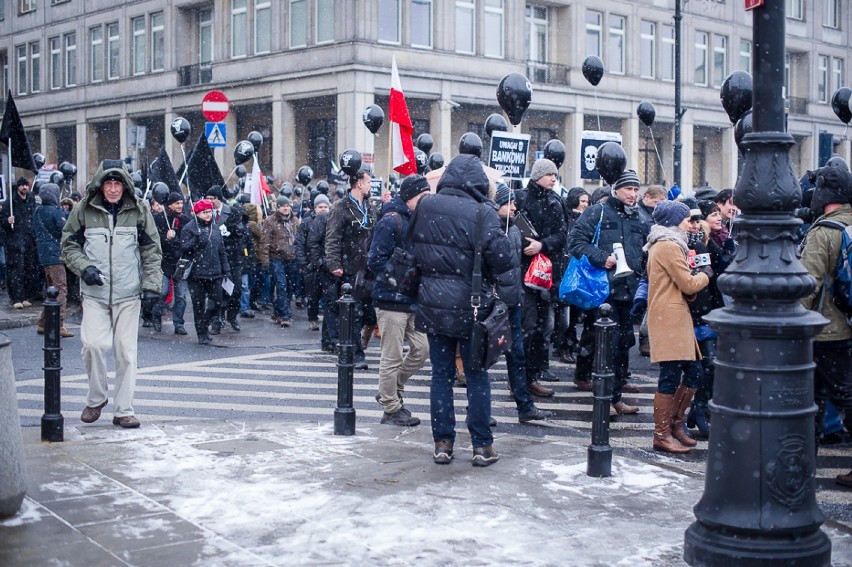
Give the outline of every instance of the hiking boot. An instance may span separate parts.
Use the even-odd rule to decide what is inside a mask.
[[[590,380],[586,380],[574,379],[573,382],[579,391],[590,392],[593,390],[593,385]]]
[[[59,334],[61,338],[67,338],[74,337],[75,335],[64,327],[63,325],[59,330]]]
[[[320,326],[317,320],[312,320],[308,322],[308,325],[309,331],[318,331],[320,330]]]
[[[547,387],[537,381],[533,381],[528,383],[528,389],[531,394],[541,397],[553,397],[555,390]]]
[[[472,462],[473,466],[485,467],[491,465],[499,460],[499,456],[490,444],[482,447],[474,448],[473,451],[473,457]]]
[[[174,329],[174,334],[177,335],[187,335],[187,331],[184,327],[180,325],[176,325]]]
[[[453,458],[453,443],[450,441],[439,441],[435,443],[435,447],[433,455],[433,462],[436,464],[450,464]]]
[[[542,420],[546,420],[552,416],[552,412],[540,409],[534,406],[533,405],[532,409],[526,412],[519,412],[518,419],[520,423],[526,423],[531,421]]]
[[[407,427],[411,427],[419,425],[421,421],[420,419],[412,415],[407,408],[401,407],[399,410],[391,414],[385,413],[381,419],[381,424],[386,424]]]
[[[132,416],[114,417],[113,420],[113,424],[119,426],[123,428],[137,428],[141,425],[138,419],[131,415]]]
[[[92,407],[86,406],[82,412],[80,420],[86,423],[93,423],[99,419],[101,415],[101,411],[107,404],[109,400],[105,400],[103,403],[96,407]]]
[[[632,415],[638,413],[640,409],[638,406],[631,406],[622,401],[612,404],[612,406],[616,411],[618,415]]]

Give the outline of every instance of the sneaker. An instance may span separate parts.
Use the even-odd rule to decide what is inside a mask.
[[[320,330],[320,326],[317,320],[312,320],[308,322],[308,327],[310,331],[318,331]]]
[[[86,406],[82,412],[80,420],[86,423],[93,423],[99,419],[101,415],[101,411],[107,404],[108,400],[106,400],[98,406],[94,407]]]
[[[17,302],[12,305],[13,309],[19,310],[24,308],[23,304],[21,302]]]
[[[279,320],[281,328],[289,328],[291,325],[291,321],[288,319],[283,319],[283,318]]]
[[[552,412],[540,409],[534,406],[530,411],[524,412],[519,412],[518,419],[520,423],[526,423],[531,421],[542,420],[546,420],[552,416]]]
[[[32,305],[32,303],[26,300],[25,299],[22,303],[22,306],[25,308],[31,307]]]
[[[255,318],[255,314],[251,311],[240,312],[240,317],[245,318],[251,319]]]
[[[156,332],[161,332],[162,330],[162,319],[157,317],[156,317],[152,319],[152,324],[155,331]]]
[[[491,465],[499,460],[499,456],[491,445],[485,446],[473,449],[473,457],[472,462],[473,466],[485,467]]]
[[[198,343],[202,345],[207,345],[212,343],[213,341],[209,334],[203,334],[198,337]]]
[[[119,426],[123,428],[137,428],[141,425],[138,419],[131,415],[132,416],[114,417],[113,420],[113,424]]]
[[[75,335],[64,327],[60,327],[59,334],[62,339],[63,338],[67,338],[74,337]]]
[[[541,381],[551,382],[555,382],[559,381],[559,377],[549,368],[538,371],[538,380]]]
[[[381,424],[386,424],[407,427],[411,427],[419,425],[421,421],[420,419],[412,415],[407,408],[401,407],[399,410],[391,414],[384,413],[381,419]]]
[[[241,327],[236,319],[232,320],[234,321],[229,321],[229,323],[232,328],[235,332],[239,332],[241,331]]]
[[[187,331],[184,327],[180,325],[176,325],[174,329],[174,334],[177,335],[187,335]]]
[[[435,447],[433,455],[433,462],[436,464],[450,464],[453,458],[453,443],[450,441],[439,441],[435,443]]]
[[[368,370],[369,368],[365,358],[360,358],[362,359],[356,359],[354,362],[353,368],[356,370]]]

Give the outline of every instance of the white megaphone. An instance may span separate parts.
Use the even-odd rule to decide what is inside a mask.
[[[622,244],[620,243],[613,243],[613,254],[616,259],[616,270],[612,278],[622,278],[631,275],[633,272],[627,264]]]

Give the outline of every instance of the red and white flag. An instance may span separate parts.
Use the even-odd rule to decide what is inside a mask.
[[[392,76],[389,102],[388,117],[392,124],[392,162],[394,170],[405,175],[417,174],[417,167],[413,143],[413,128],[401,84],[394,55],[392,62]]]
[[[262,173],[257,159],[255,159],[253,165],[252,173],[249,179],[249,184],[248,191],[250,194],[250,202],[263,208],[262,202],[263,200],[263,196],[271,193],[265,178]]]

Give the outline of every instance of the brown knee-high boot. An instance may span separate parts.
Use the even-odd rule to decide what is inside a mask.
[[[674,396],[657,392],[654,399],[654,416],[655,428],[653,442],[653,449],[673,453],[686,453],[691,452],[689,448],[684,446],[671,436],[671,417],[673,413],[674,403]]]
[[[696,389],[686,387],[682,382],[678,387],[674,395],[672,419],[671,426],[673,437],[677,439],[680,443],[688,447],[693,447],[697,445],[697,441],[691,438],[683,429],[682,425],[684,417],[694,395]]]

